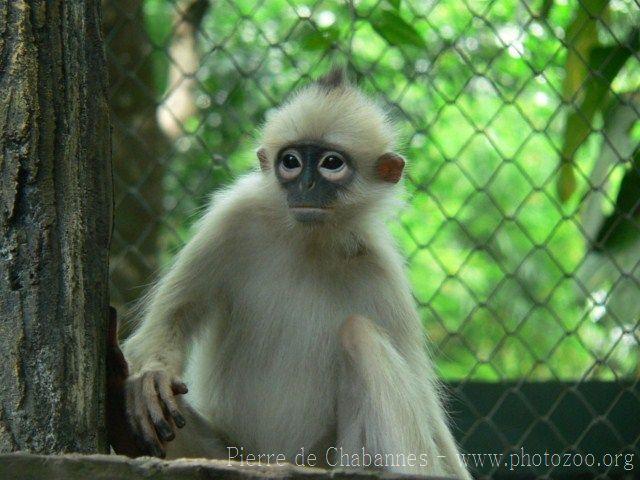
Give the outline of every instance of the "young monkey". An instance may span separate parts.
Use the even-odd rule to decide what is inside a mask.
[[[384,223],[393,209],[405,161],[394,150],[395,132],[383,111],[336,70],[297,93],[266,120],[257,154],[261,170],[248,174],[225,191],[215,195],[192,240],[179,253],[174,264],[149,295],[143,320],[123,348],[131,373],[124,386],[129,427],[150,453],[163,457],[196,456],[227,459],[235,454],[279,454],[291,462],[300,452],[307,460],[312,453],[318,466],[370,466],[391,471],[471,478],[458,459],[458,451],[447,424],[431,362],[425,350],[423,331],[400,256]]]

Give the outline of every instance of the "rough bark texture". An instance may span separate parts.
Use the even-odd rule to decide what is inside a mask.
[[[165,461],[147,457],[132,459],[122,456],[92,455],[88,456],[76,455],[68,455],[53,457],[19,454],[0,455],[0,478],[19,478],[23,480],[59,480],[89,479],[94,480],[172,480],[236,479],[240,480],[259,479],[295,479],[314,480],[337,479],[369,480],[395,478],[412,479],[424,479],[428,478],[403,475],[395,475],[373,471],[352,471],[348,472],[337,470],[328,471],[319,469],[289,465],[256,466],[242,465],[235,462],[217,461],[200,459]]]
[[[100,0],[73,2],[58,0],[0,0],[0,360],[0,452],[19,450],[46,453],[73,451],[94,452],[106,449],[104,421],[104,369],[106,325],[108,310],[108,251],[112,209],[109,124],[106,91],[107,76],[100,25]]]
[[[144,28],[142,0],[102,0],[104,15],[104,27],[110,83],[109,97],[113,126],[113,161],[115,188],[115,224],[111,255],[111,297],[121,319],[128,319],[128,309],[133,301],[139,298],[145,287],[153,280],[158,268],[158,244],[161,225],[160,219],[164,218],[163,191],[164,162],[170,151],[170,145],[160,129],[156,117],[156,90],[153,66],[153,46]]]

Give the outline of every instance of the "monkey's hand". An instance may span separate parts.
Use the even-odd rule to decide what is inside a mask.
[[[106,401],[106,413],[108,442],[116,453],[134,457],[148,454],[147,449],[138,441],[129,427],[125,404],[125,383],[129,373],[127,362],[118,344],[117,331],[117,314],[114,308],[110,306],[107,340],[106,363],[107,382]]]
[[[185,420],[177,405],[175,395],[186,394],[188,390],[185,384],[178,379],[170,376],[162,370],[144,370],[141,372],[130,376],[125,383],[125,391],[127,418],[133,434],[144,447],[147,452],[154,456],[164,458],[166,454],[164,443],[175,439],[175,427],[182,428],[185,424]]]
[[[134,457],[144,455],[164,456],[163,442],[168,441],[174,438],[173,424],[181,428],[185,421],[176,404],[174,395],[187,393],[187,386],[175,379],[171,381],[163,372],[148,372],[130,377],[127,362],[118,344],[117,335],[117,316],[114,308],[110,306],[110,313],[107,340],[107,389],[106,400],[108,441],[116,453]]]

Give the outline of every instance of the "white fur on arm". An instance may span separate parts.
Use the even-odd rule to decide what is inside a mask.
[[[147,296],[145,309],[142,321],[132,336],[127,339],[123,346],[123,351],[129,363],[131,374],[154,370],[161,370],[175,376],[181,376],[184,368],[186,353],[193,337],[198,331],[207,310],[207,292],[202,290],[204,286],[213,288],[214,280],[203,282],[202,275],[215,276],[215,268],[206,268],[211,262],[207,260],[215,255],[215,238],[206,239],[207,233],[211,229],[202,224],[198,233],[182,250],[168,273],[160,280]]]
[[[470,479],[466,469],[460,465],[454,440],[450,433],[439,402],[437,386],[430,376],[430,366],[425,353],[421,367],[413,364],[418,357],[410,358],[400,353],[393,345],[393,341],[383,330],[368,319],[360,316],[351,316],[345,323],[341,332],[342,344],[346,354],[341,370],[338,419],[338,445],[349,454],[361,454],[363,446],[366,454],[383,456],[388,470],[398,473],[436,475],[449,474],[464,479]],[[400,459],[397,465],[388,465],[390,458]]]

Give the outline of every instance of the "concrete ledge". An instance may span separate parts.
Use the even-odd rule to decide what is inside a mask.
[[[366,480],[395,478],[412,479],[425,479],[425,477],[398,475],[374,471],[354,470],[326,470],[292,465],[254,466],[244,465],[234,462],[230,465],[227,461],[199,459],[184,459],[169,461],[148,457],[142,457],[134,459],[117,455],[92,455],[68,454],[56,456],[38,455],[24,453],[0,454],[0,479],[41,480],[74,480],[78,479],[97,480],[161,480],[258,479],[302,479],[307,480],[340,479]]]

